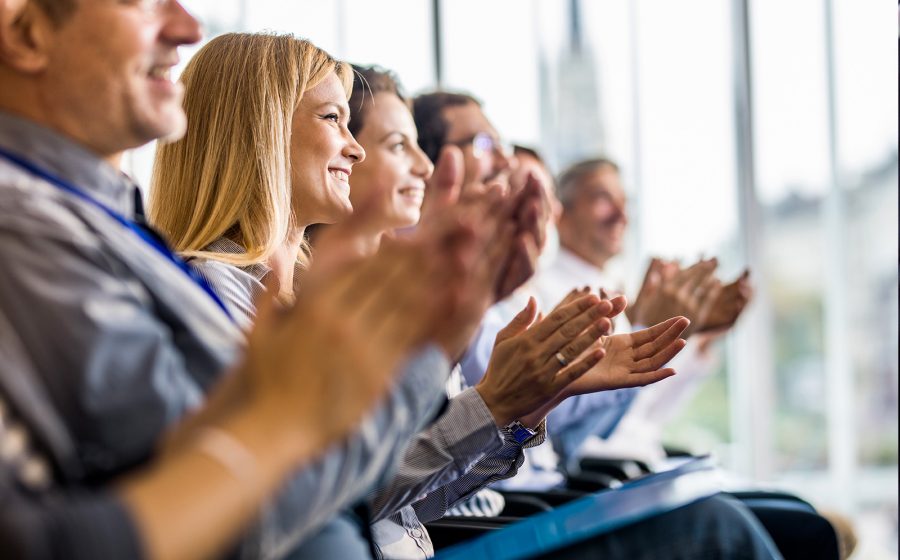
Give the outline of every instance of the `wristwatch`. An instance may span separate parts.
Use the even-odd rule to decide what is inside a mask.
[[[504,428],[513,438],[518,444],[522,445],[535,436],[537,433],[536,431],[526,427],[520,421],[513,421]]]

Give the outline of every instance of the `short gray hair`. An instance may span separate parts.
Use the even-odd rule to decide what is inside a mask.
[[[580,161],[570,166],[561,173],[557,181],[557,195],[564,208],[569,208],[573,201],[580,182],[588,175],[603,167],[608,167],[618,173],[619,169],[618,165],[609,158],[599,157]]]

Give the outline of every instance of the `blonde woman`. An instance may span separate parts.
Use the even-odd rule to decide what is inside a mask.
[[[219,284],[240,317],[253,317],[253,297],[263,289],[253,274],[265,266],[267,280],[276,282],[283,301],[292,299],[295,266],[302,260],[304,231],[310,223],[332,223],[351,213],[348,179],[354,165],[366,156],[347,129],[346,100],[352,84],[350,69],[307,41],[276,35],[228,34],[212,40],[190,63],[181,77],[186,87],[185,109],[189,116],[187,133],[181,141],[161,146],[155,164],[149,203],[149,217],[182,255],[203,259],[212,271],[228,271],[240,285],[235,287]],[[215,266],[215,262],[234,266],[228,270]],[[291,188],[301,182],[305,188]]]

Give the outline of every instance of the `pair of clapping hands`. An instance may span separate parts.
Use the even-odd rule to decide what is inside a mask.
[[[691,323],[685,317],[673,317],[651,327],[632,333],[609,335],[613,319],[626,308],[627,302],[623,295],[610,299],[591,293],[589,289],[577,289],[571,291],[547,317],[538,317],[536,301],[531,297],[525,308],[498,334],[485,376],[476,388],[494,415],[498,425],[505,425],[514,420],[521,420],[525,425],[536,426],[554,407],[567,398],[578,395],[616,389],[643,386],[662,380],[675,374],[673,369],[664,367],[686,344],[679,336]]]
[[[691,326],[685,332],[685,337],[695,334],[720,334],[733,326],[753,296],[749,278],[749,270],[745,270],[732,282],[725,284],[716,275],[717,259],[702,259],[688,267],[683,267],[677,262],[654,258],[648,267],[639,293],[634,303],[626,313],[633,325],[649,325],[674,316],[685,316],[691,320]]]

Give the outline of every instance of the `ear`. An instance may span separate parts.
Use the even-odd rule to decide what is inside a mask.
[[[0,0],[0,62],[22,73],[33,74],[42,71],[47,65],[49,59],[48,48],[52,43],[56,29],[47,14],[32,0]]]

